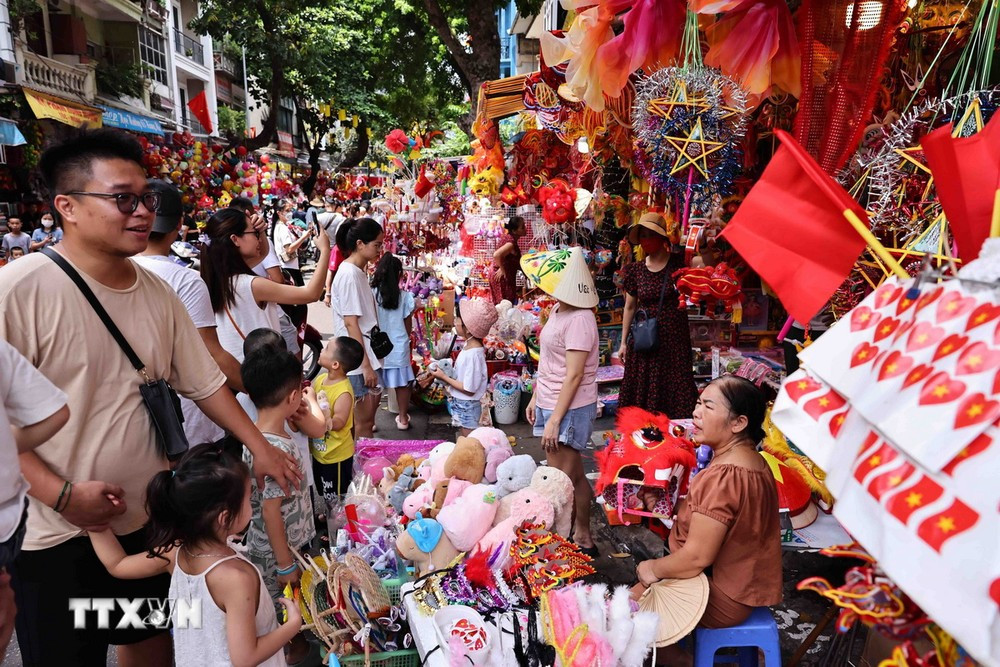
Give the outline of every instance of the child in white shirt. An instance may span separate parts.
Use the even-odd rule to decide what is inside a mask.
[[[463,299],[459,306],[459,315],[455,319],[456,332],[465,339],[465,344],[456,361],[454,379],[439,369],[432,371],[432,375],[450,385],[449,409],[452,415],[452,423],[464,437],[478,427],[482,411],[481,400],[487,388],[488,378],[485,350],[482,342],[498,319],[496,308],[483,298]]]

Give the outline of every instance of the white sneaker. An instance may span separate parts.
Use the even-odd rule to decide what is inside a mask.
[[[400,417],[396,416],[395,421],[398,430],[403,431],[409,430],[410,426],[409,420],[405,423],[401,421]]]

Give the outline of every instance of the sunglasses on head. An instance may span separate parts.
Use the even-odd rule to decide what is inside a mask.
[[[154,212],[158,209],[161,199],[160,193],[153,191],[145,192],[141,194],[129,193],[103,193],[80,191],[73,191],[65,193],[66,195],[87,196],[108,199],[114,199],[118,209],[122,214],[131,215],[137,210],[140,200],[147,211]]]

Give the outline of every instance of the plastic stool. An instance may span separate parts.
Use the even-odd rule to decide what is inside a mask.
[[[781,657],[778,630],[775,621],[768,607],[758,607],[753,610],[750,615],[742,624],[732,627],[716,629],[697,628],[695,635],[695,652],[694,663],[695,667],[710,667],[719,663],[737,663],[742,667],[755,667],[758,663],[758,648],[764,652],[766,667],[780,667]],[[737,648],[737,656],[716,656],[717,651],[724,648]]]

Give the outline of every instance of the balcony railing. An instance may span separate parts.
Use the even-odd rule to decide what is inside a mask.
[[[174,29],[174,43],[176,53],[183,55],[203,66],[205,66],[204,49],[200,41],[190,37],[178,29]]]
[[[34,53],[18,41],[16,52],[18,60],[18,83],[38,90],[72,98],[78,98],[89,102],[94,100],[96,93],[96,81],[93,67],[66,64]]]
[[[199,135],[209,135],[207,131],[195,117],[183,114],[181,118],[181,124],[189,128],[192,134]]]
[[[220,52],[214,52],[213,54],[214,70],[224,73],[233,78],[235,78],[237,73],[237,65],[231,58]]]

